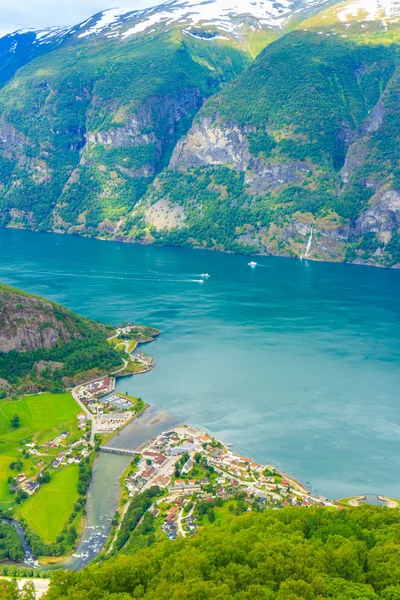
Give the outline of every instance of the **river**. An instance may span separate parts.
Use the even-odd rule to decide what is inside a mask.
[[[251,270],[248,257],[181,249],[148,247],[104,242],[76,237],[0,229],[0,280],[59,302],[84,315],[112,323],[134,321],[158,327],[163,333],[147,350],[156,360],[156,369],[149,374],[119,381],[118,390],[131,393],[193,425],[203,427],[232,445],[234,450],[257,460],[277,465],[329,498],[364,494],[400,497],[399,467],[400,413],[398,394],[400,387],[400,272],[392,270],[264,257],[254,259],[261,265]],[[99,488],[99,503],[107,486],[108,470],[115,471],[109,456],[99,472],[104,483]],[[210,273],[210,279],[201,284],[200,273]]]
[[[100,452],[95,459],[93,471],[92,482],[88,492],[87,507],[87,522],[77,548],[72,557],[65,562],[63,567],[78,570],[90,563],[104,546],[110,533],[112,519],[119,506],[120,488],[119,479],[133,457],[109,454]],[[168,428],[178,424],[177,419],[165,411],[151,406],[144,414],[129,424],[120,432],[115,435],[108,443],[114,447],[135,450],[139,449],[142,444]]]

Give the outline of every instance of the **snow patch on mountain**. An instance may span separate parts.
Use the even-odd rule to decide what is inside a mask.
[[[17,39],[21,36],[27,35],[34,35],[35,37],[34,42],[41,44],[53,43],[62,39],[72,31],[74,27],[52,27],[41,30],[29,29],[28,28],[17,30],[16,32],[9,34],[5,37],[11,38],[15,38],[16,40],[13,47],[15,48],[17,43]]]
[[[219,31],[221,35],[235,35],[240,36],[245,28],[253,30],[267,28],[282,29],[291,16],[322,9],[335,3],[335,0],[168,0],[162,4],[151,8],[136,10],[125,3],[123,7],[110,9],[93,16],[75,27],[57,27],[40,30],[26,29],[20,30],[6,37],[19,43],[20,35],[25,39],[32,35],[31,44],[59,45],[66,39],[85,39],[100,36],[110,39],[127,39],[137,34],[153,32],[161,28],[168,28],[178,25],[187,33],[191,32],[197,36],[199,27],[204,27],[210,33]],[[400,14],[400,0],[351,0],[347,3],[339,5],[337,9],[337,18],[346,23],[355,20],[381,21],[384,27]],[[10,44],[9,52],[15,52],[15,45]]]
[[[392,19],[400,16],[400,2],[397,0],[355,0],[348,3],[343,10],[338,10],[337,15],[339,20],[345,23],[351,22],[355,20],[364,21],[381,21],[385,27],[387,24],[387,19]]]
[[[282,21],[290,12],[290,8],[294,3],[289,0],[281,0],[277,2],[269,0],[206,0],[202,2],[195,0],[174,1],[167,3],[149,11],[142,11],[146,14],[137,16],[138,23],[121,34],[123,38],[142,32],[155,25],[168,25],[181,22],[191,26],[202,24],[215,27],[228,32],[233,33],[241,27],[245,18],[250,18],[259,23],[260,27],[280,25]]]
[[[95,20],[94,24],[78,36],[80,38],[86,37],[100,33],[109,28],[113,25],[120,25],[120,17],[129,14],[125,8],[123,9],[113,9],[101,12],[99,20]],[[92,18],[84,22],[80,27],[81,29],[88,23],[94,19]]]

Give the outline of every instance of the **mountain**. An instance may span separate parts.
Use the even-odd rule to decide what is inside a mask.
[[[354,0],[337,4],[318,0],[273,2],[262,0],[172,0],[154,8],[138,11],[113,9],[99,14],[74,27],[17,32],[0,40],[0,83],[0,225],[48,230],[145,243],[169,244],[395,266],[400,262],[400,193],[397,179],[398,127],[397,74],[399,10],[396,2]]]
[[[62,306],[0,283],[0,394],[16,389],[20,391],[58,388],[87,372],[93,370],[106,371],[122,364],[122,359],[107,341],[107,328],[75,314]]]

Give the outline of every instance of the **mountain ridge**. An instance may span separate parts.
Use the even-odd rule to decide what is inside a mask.
[[[0,225],[57,231],[132,242],[181,245],[230,251],[303,256],[314,231],[308,258],[396,266],[400,261],[399,231],[400,209],[396,161],[398,121],[396,101],[398,8],[394,1],[346,2],[246,2],[175,0],[139,12],[111,8],[70,29],[15,33],[0,40],[0,46],[18,36],[33,38],[48,50],[22,66],[0,92]]]

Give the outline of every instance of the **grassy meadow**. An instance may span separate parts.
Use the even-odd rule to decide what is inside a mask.
[[[71,465],[53,474],[50,483],[42,486],[41,489],[22,504],[19,509],[19,515],[23,517],[32,531],[38,535],[45,544],[50,544],[55,542],[58,535],[60,535],[73,510],[74,504],[78,498],[77,488],[79,473],[79,469],[78,465]]]
[[[70,394],[55,394],[45,393],[37,395],[28,396],[15,400],[5,400],[0,402],[0,508],[7,509],[13,504],[13,496],[9,492],[7,480],[9,476],[16,476],[16,472],[9,469],[10,463],[18,458],[23,464],[22,470],[28,477],[34,475],[37,470],[36,465],[41,459],[46,463],[56,451],[51,449],[43,448],[38,451],[44,456],[34,455],[27,459],[23,457],[21,451],[24,446],[29,443],[40,445],[55,438],[64,431],[69,431],[68,443],[80,437],[77,418],[80,409]],[[14,415],[18,415],[20,419],[20,426],[14,430],[9,422]]]

